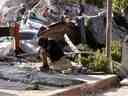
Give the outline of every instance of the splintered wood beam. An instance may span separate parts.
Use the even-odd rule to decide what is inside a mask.
[[[74,45],[66,33],[64,36],[64,38],[66,43],[68,44],[72,51],[77,53],[80,52],[76,46]]]
[[[80,53],[80,52],[76,46],[74,45],[70,39],[67,34],[64,34],[64,37],[65,41],[69,46],[73,52]],[[81,54],[79,54],[78,57],[80,59],[81,58]],[[79,60],[79,64],[81,64],[81,61]]]

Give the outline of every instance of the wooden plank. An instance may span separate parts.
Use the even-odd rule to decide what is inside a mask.
[[[67,34],[64,34],[64,38],[66,42],[69,46],[73,52],[80,52],[76,46],[74,45],[70,39]],[[81,58],[81,54],[79,54],[78,57],[80,59]],[[79,64],[81,64],[81,61],[79,60]]]
[[[69,46],[73,52],[80,52],[77,48],[72,42],[66,33],[64,36],[66,42]]]

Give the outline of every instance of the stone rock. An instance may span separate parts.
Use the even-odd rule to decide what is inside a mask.
[[[61,58],[61,59],[57,61],[50,64],[51,69],[56,70],[60,70],[61,71],[66,70],[72,68],[72,64],[71,64],[70,60],[69,60],[64,57]]]
[[[0,66],[2,69],[0,71],[3,76],[3,77],[0,78],[2,79],[6,79],[12,81],[18,81],[22,82],[26,82],[31,78],[28,78],[30,73],[30,71],[22,70],[16,67],[10,66],[6,65],[8,66]],[[24,69],[25,69],[25,68],[24,67]]]
[[[11,42],[13,42],[13,38],[12,37],[1,37],[0,40],[0,56],[3,57],[1,56],[6,56],[12,53],[12,52],[15,48],[14,49],[14,44]],[[12,40],[10,39],[12,38]]]
[[[19,96],[15,94],[11,94],[4,92],[0,92],[0,95],[3,96]]]
[[[98,15],[94,16],[90,16],[86,17],[85,15],[85,18],[87,18],[85,23],[87,30],[86,28],[87,33],[86,31],[87,35],[87,39],[89,39],[89,41],[99,44],[105,44],[106,32],[105,33],[106,27],[106,19],[105,12],[100,13],[102,14],[99,13]],[[112,39],[115,40],[120,40],[124,39],[125,35],[126,35],[128,30],[122,26],[117,25],[113,19],[112,21],[112,25],[113,23],[112,28]]]
[[[127,14],[123,15],[124,14],[117,14],[115,13],[113,18],[117,25],[120,25],[118,26],[123,27],[127,29],[128,31],[128,23]]]
[[[20,82],[13,82],[6,80],[4,80],[0,79],[0,89],[13,90],[23,90],[28,86],[30,85]],[[1,94],[1,93],[0,92],[0,94]],[[3,96],[3,95],[2,94],[2,96]],[[14,95],[13,94],[13,96],[14,96]]]

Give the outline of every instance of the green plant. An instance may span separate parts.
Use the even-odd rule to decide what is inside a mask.
[[[108,60],[105,54],[105,48],[101,48],[103,49],[98,49],[96,52],[94,63],[95,65],[95,70],[97,71],[101,71],[99,70],[106,72],[107,72],[108,64]],[[120,62],[121,60],[121,45],[120,41],[113,40],[115,41],[112,41],[111,53],[112,59],[113,60],[117,62]],[[116,71],[117,73],[118,69],[117,67],[119,66],[113,63],[113,67],[115,73]]]
[[[80,59],[80,61],[83,65],[85,67],[88,69],[90,69],[97,72],[108,72],[108,60],[105,53],[105,48],[101,48],[103,49],[98,49],[95,54],[95,55],[90,54],[86,55],[88,54],[84,55],[80,55],[83,57],[79,58],[78,59],[78,55],[76,59],[75,57],[76,62],[79,62]],[[112,60],[113,60],[117,62],[120,62],[121,60],[121,45],[120,41],[112,41],[112,48],[111,46],[112,52],[111,50]],[[80,45],[80,48],[78,48],[83,50],[83,51],[87,50],[85,51],[89,50],[88,51],[90,50],[93,51],[92,49],[88,49],[90,48],[86,45],[87,46],[83,45]],[[119,68],[118,68],[119,66],[117,64],[113,63],[113,68],[114,72],[117,72]],[[87,48],[87,49],[85,48],[86,46]]]
[[[97,50],[95,55],[89,55],[91,54],[87,55],[81,55],[83,56],[79,59],[78,58],[77,56],[76,61],[77,62],[79,61],[77,60],[81,60],[80,61],[84,67],[85,67],[89,70],[92,70],[94,72],[107,72],[108,62],[108,61],[105,55],[105,52],[104,52],[99,49]]]
[[[112,60],[120,62],[121,60],[121,45],[120,41],[112,41],[112,45],[111,50],[112,50],[111,54],[112,56]]]
[[[96,52],[96,53],[94,61],[95,67],[95,71],[100,71],[107,72],[108,64],[108,60],[105,54],[105,53],[104,49],[100,50],[98,49]]]
[[[121,11],[128,7],[128,0],[113,0],[113,11],[117,13],[121,13]]]
[[[86,56],[81,57],[80,61],[81,59],[81,64],[83,64],[83,66],[89,68],[93,68],[94,66],[93,62],[94,64],[94,58],[96,58],[92,55],[87,55],[89,56],[84,57]]]

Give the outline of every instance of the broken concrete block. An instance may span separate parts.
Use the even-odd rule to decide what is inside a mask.
[[[0,45],[0,56],[6,56],[11,52],[12,52],[13,49],[14,51],[14,46],[12,42],[12,40],[11,40],[7,37],[1,37],[0,42],[1,40]],[[8,39],[7,40],[7,38],[8,38]]]

